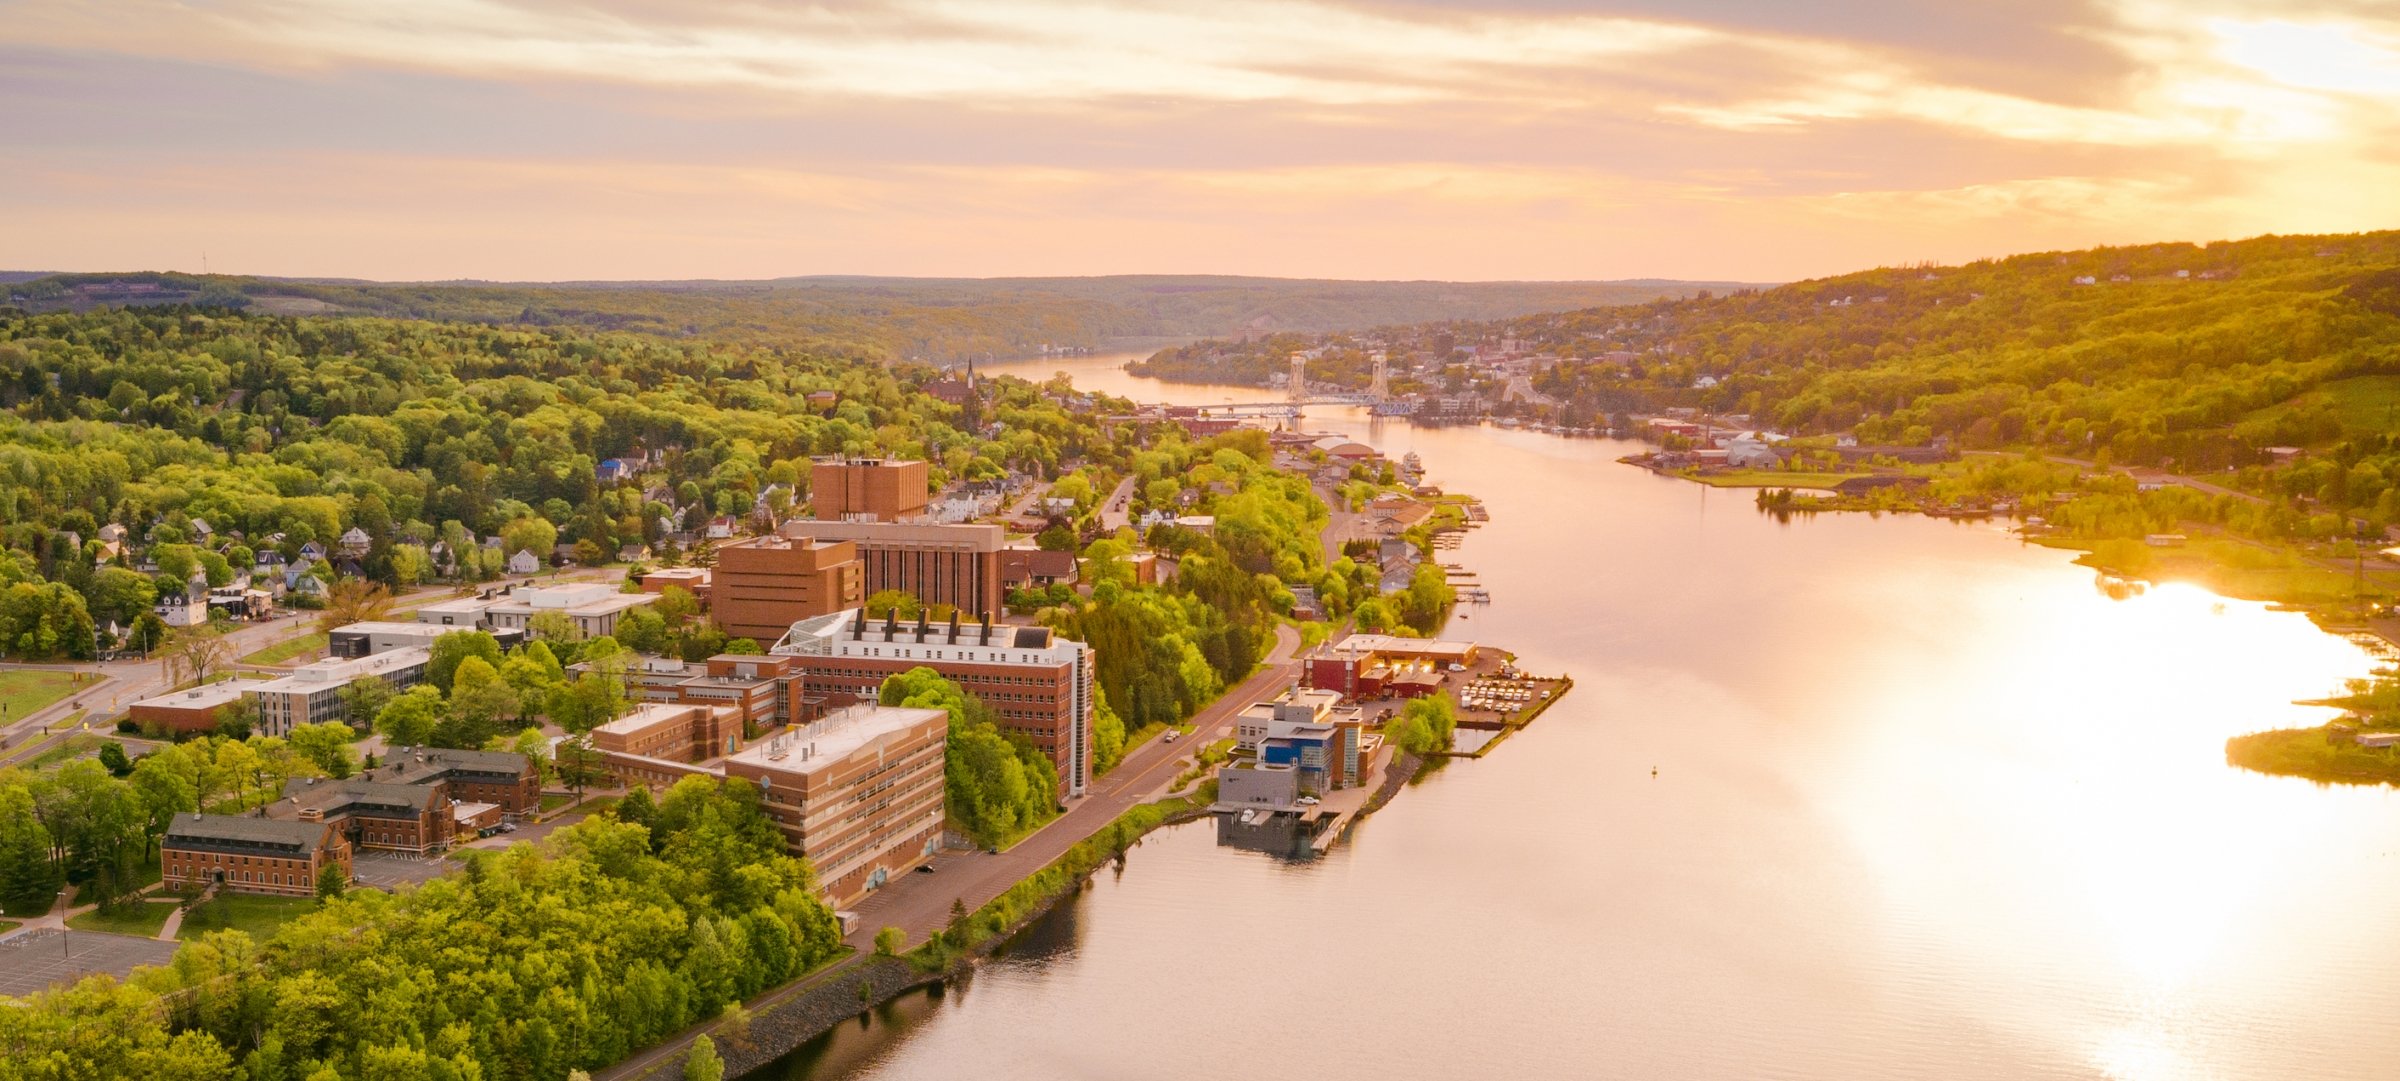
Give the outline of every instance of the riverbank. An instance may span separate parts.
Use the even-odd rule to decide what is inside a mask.
[[[2400,786],[2400,748],[2360,746],[2349,731],[2331,727],[2271,730],[2235,737],[2226,741],[2225,756],[2229,765],[2265,774],[2300,777],[2323,784]]]

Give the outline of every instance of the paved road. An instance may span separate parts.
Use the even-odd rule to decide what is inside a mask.
[[[1139,476],[1127,476],[1120,482],[1102,505],[1100,516],[1102,532],[1109,534],[1130,524],[1130,497]]]

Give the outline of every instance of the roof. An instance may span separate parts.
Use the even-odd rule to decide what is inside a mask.
[[[929,720],[949,721],[945,710],[859,705],[843,708],[802,729],[755,743],[727,757],[728,764],[738,762],[786,773],[812,773],[863,752],[878,749]]]
[[[327,828],[325,823],[246,816],[189,813],[176,815],[165,833],[165,845],[191,848],[190,841],[205,845],[211,842],[250,845],[267,845],[305,849],[315,846],[325,835]]]
[[[230,679],[186,690],[177,691],[132,703],[133,707],[188,709],[215,709],[235,702],[244,694],[262,685],[263,681],[251,681]]]

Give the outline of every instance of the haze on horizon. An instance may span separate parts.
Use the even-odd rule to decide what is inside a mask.
[[[892,0],[811,6],[653,0],[132,0],[109,4],[0,0],[2,269],[202,270],[393,280],[758,278],[805,274],[1000,276],[1167,272],[1349,278],[1786,280],[1874,266],[2103,244],[2400,226],[2400,13],[2375,0],[2033,0],[2004,4],[1849,0],[1809,5],[1734,0],[1228,0],[1205,4],[998,0]]]

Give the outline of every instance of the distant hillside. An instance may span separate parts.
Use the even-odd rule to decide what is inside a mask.
[[[1542,310],[1637,302],[1736,285],[1647,280],[1619,282],[1361,282],[1209,276],[1125,276],[1082,278],[964,279],[820,277],[751,281],[516,283],[389,283],[148,273],[54,275],[16,282],[7,290],[11,304],[34,312],[185,303],[239,307],[270,314],[309,315],[353,313],[503,325],[564,325],[812,347],[858,346],[887,358],[949,362],[971,356],[1023,356],[1051,349],[1088,350],[1114,338],[1340,331],[1381,324],[1451,319],[1496,319]]]

